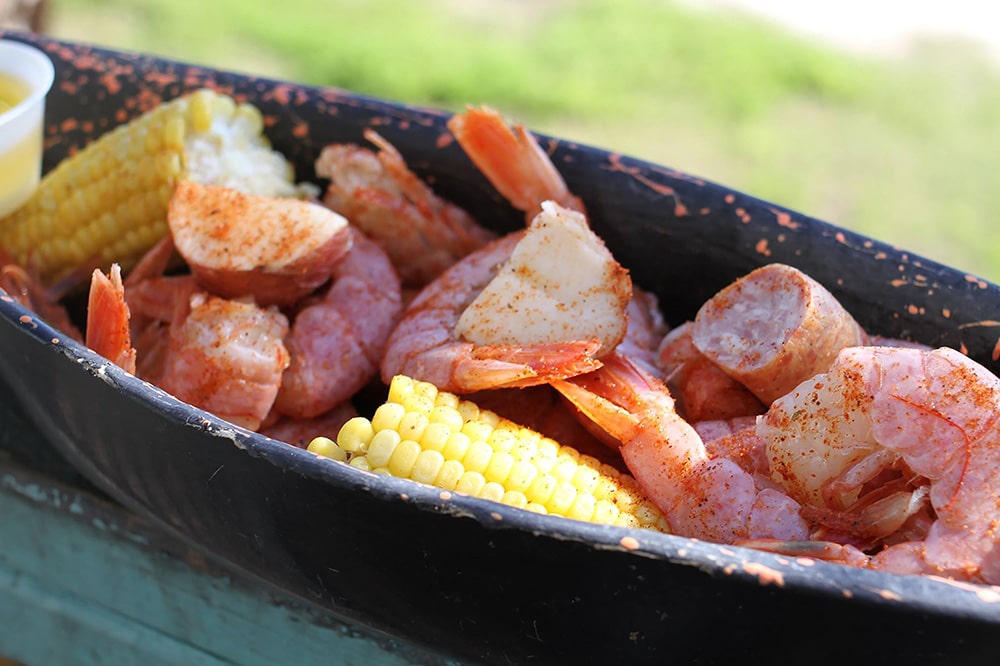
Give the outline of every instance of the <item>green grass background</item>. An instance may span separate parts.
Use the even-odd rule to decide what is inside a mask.
[[[908,249],[995,281],[1000,281],[1000,235],[994,217],[1000,205],[1000,69],[973,45],[955,41],[924,42],[901,59],[863,58],[808,41],[743,15],[699,12],[665,0],[289,0],[261,3],[231,0],[51,0],[47,33],[62,37],[313,84],[330,85],[400,101],[457,110],[469,103],[487,103],[536,130],[631,154],[713,180]]]

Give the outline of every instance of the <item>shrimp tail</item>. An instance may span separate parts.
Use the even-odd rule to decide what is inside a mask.
[[[567,208],[585,213],[581,200],[570,192],[564,180],[532,134],[520,125],[508,126],[501,115],[495,109],[484,107],[469,107],[466,112],[453,116],[448,123],[449,128],[468,156],[502,196],[516,208],[526,213],[529,219],[536,214],[541,203],[546,200],[552,200]]]
[[[575,407],[584,419],[598,427],[613,440],[618,442],[627,441],[633,436],[639,425],[639,419],[628,411],[610,400],[594,393],[575,382],[562,380],[557,380],[550,383],[554,388]]]
[[[522,346],[518,345],[486,345],[472,348],[468,357],[458,361],[454,369],[454,379],[467,391],[472,391],[504,387],[508,388],[525,387],[545,384],[590,372],[601,367],[602,362],[593,357],[601,347],[601,340],[584,340]]]
[[[133,375],[136,369],[136,351],[132,346],[130,328],[130,312],[125,300],[124,288],[119,265],[113,264],[108,276],[98,269],[93,271],[88,303],[88,313],[85,338],[87,346],[97,353],[107,358]]]

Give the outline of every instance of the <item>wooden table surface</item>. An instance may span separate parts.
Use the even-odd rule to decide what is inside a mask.
[[[413,644],[346,622],[325,610],[216,563],[143,518],[124,510],[74,471],[16,411],[7,388],[0,385],[0,656],[0,666],[8,660],[29,666],[204,664],[295,664],[301,666],[330,663],[368,665],[451,664],[456,662]]]

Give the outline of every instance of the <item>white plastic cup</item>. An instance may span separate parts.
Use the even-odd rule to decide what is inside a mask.
[[[36,191],[41,175],[43,144],[43,122],[46,97],[54,81],[54,68],[50,59],[37,48],[9,39],[0,39],[0,77],[16,79],[27,87],[27,95],[11,108],[0,112],[0,219],[21,206]]]

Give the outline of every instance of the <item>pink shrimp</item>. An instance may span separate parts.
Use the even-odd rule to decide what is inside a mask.
[[[162,355],[147,376],[150,381],[180,399],[249,429],[256,429],[271,410],[289,356],[282,342],[288,330],[287,319],[275,307],[261,308],[246,300],[226,300],[194,289],[193,282],[188,281],[186,287],[177,291],[174,311],[165,338],[160,340]],[[118,266],[114,264],[109,277],[95,270],[92,282],[87,325],[87,340],[94,350],[130,372],[136,372],[136,351],[131,347],[130,310],[127,304]]]
[[[381,366],[382,378],[387,384],[395,374],[403,374],[435,384],[439,389],[456,393],[467,393],[491,388],[531,386],[594,369],[600,364],[593,356],[601,346],[600,340],[592,339],[529,344],[499,344],[479,345],[461,338],[455,331],[464,309],[495,276],[499,267],[509,259],[524,232],[515,232],[464,258],[424,288],[410,304],[389,338]]]
[[[0,248],[0,288],[21,305],[35,313],[65,335],[77,341],[83,341],[83,336],[71,319],[66,309],[59,301],[69,291],[76,287],[82,280],[76,271],[56,285],[45,286],[35,271],[30,268],[19,265],[9,253]]]
[[[763,479],[768,479],[766,485],[771,485],[769,478],[769,461],[767,456],[765,442],[756,432],[757,416],[738,416],[725,419],[704,420],[691,424],[704,442],[709,457],[714,458],[725,458],[735,462],[748,473],[754,474],[759,486]]]
[[[384,382],[401,373],[433,383],[441,389],[461,394],[491,388],[532,386],[598,368],[599,357],[612,351],[625,337],[627,325],[625,314],[631,295],[631,281],[626,270],[616,262],[601,240],[590,230],[583,215],[546,201],[526,230],[509,235],[464,258],[424,288],[410,304],[389,340],[381,368]]]
[[[1000,584],[1000,455],[1000,380],[985,368],[952,349],[927,350],[902,347],[854,347],[841,352],[830,371],[800,384],[793,392],[775,402],[757,426],[758,434],[765,439],[772,478],[813,512],[803,512],[831,533],[844,532],[878,550],[866,564],[874,568],[900,573],[936,574],[976,582]]]
[[[130,373],[136,373],[136,350],[132,347],[129,321],[130,315],[129,309],[125,302],[124,291],[119,264],[113,264],[107,276],[98,269],[93,271],[88,303],[88,315],[85,342],[90,349],[103,356]]]
[[[290,334],[286,342],[292,360],[283,375],[275,406],[280,413],[298,419],[316,417],[350,398],[377,374],[389,335],[399,318],[402,310],[400,279],[386,254],[377,244],[355,229],[349,228],[352,238],[352,248],[332,270],[333,284],[318,301],[302,309],[295,315]]]
[[[247,300],[231,300],[196,292],[189,300],[189,311],[171,324],[167,351],[158,385],[176,397],[254,431],[271,410],[281,382],[282,374],[289,362],[289,355],[283,343],[288,330],[287,318],[274,307],[262,308]]]
[[[200,286],[229,298],[251,297],[258,303],[283,305],[294,317],[286,343],[290,356],[287,369],[283,372],[274,407],[280,414],[297,419],[314,418],[349,398],[377,374],[384,344],[400,313],[402,300],[399,276],[383,250],[334,211],[316,204],[248,195],[223,188],[181,183],[172,199],[167,218],[177,250],[191,268]],[[325,294],[316,298],[317,290],[325,288]]]
[[[322,200],[329,208],[342,214],[386,251],[407,287],[422,287],[456,261],[494,238],[495,234],[481,226],[461,208],[436,196],[429,186],[408,169],[401,155],[392,145],[373,130],[365,129],[364,137],[379,148],[377,153],[355,144],[332,144],[323,149],[315,164],[317,175],[331,180]]]
[[[586,218],[586,209],[582,200],[570,191],[564,179],[532,133],[518,123],[510,127],[496,110],[485,107],[471,107],[449,119],[448,127],[469,158],[486,177],[498,192],[516,208],[524,212],[530,225],[546,202],[554,202],[564,209],[580,212]],[[619,352],[627,354],[648,371],[661,376],[655,364],[656,348],[667,329],[654,294],[632,285],[632,299],[625,315],[627,322],[626,334],[619,346]]]
[[[646,371],[660,379],[665,376],[659,365],[657,351],[663,339],[669,332],[670,328],[666,323],[659,306],[659,300],[655,294],[641,289],[633,284],[632,297],[627,308],[627,328],[625,336],[617,349]]]
[[[502,196],[516,208],[524,212],[529,222],[537,213],[542,201],[554,201],[563,207],[585,213],[584,203],[570,192],[563,178],[531,133],[521,125],[510,127],[496,110],[484,107],[470,107],[463,113],[453,116],[448,122],[449,129],[468,156]]]
[[[809,538],[808,525],[799,514],[799,504],[780,490],[758,483],[754,476],[729,459],[711,457],[697,431],[675,411],[674,402],[665,386],[622,355],[612,354],[604,359],[604,367],[586,375],[551,383],[586,415],[621,443],[621,454],[628,468],[646,494],[664,512],[673,533],[721,543],[733,544],[752,539],[800,540]]]

